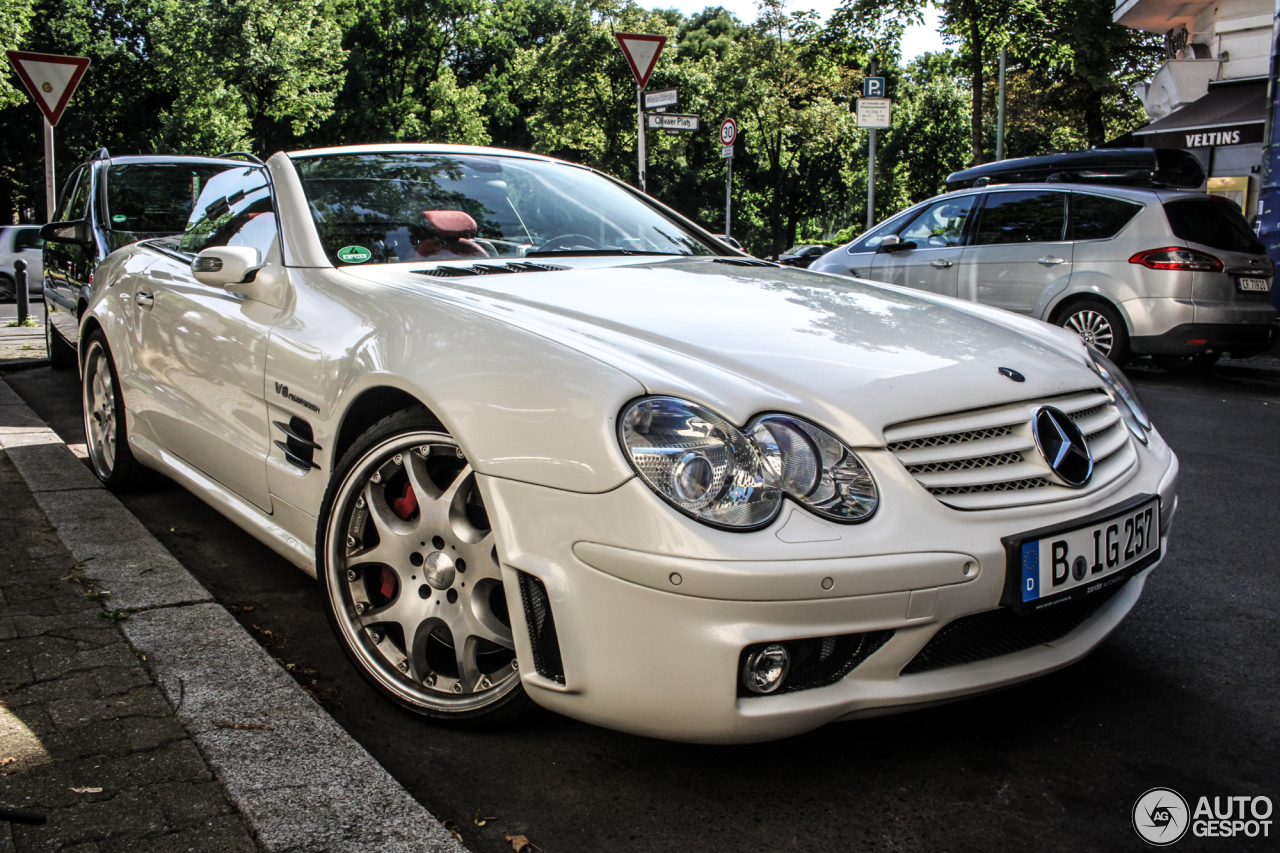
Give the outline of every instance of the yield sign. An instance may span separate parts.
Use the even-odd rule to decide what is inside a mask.
[[[35,53],[11,50],[6,53],[16,72],[51,125],[57,124],[73,93],[90,63],[90,58]]]
[[[667,36],[625,33],[614,33],[616,38],[628,62],[640,88],[645,88],[658,58],[667,40]]]

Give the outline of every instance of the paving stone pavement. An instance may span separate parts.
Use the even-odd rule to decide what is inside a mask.
[[[64,851],[80,853],[259,851],[254,838],[137,653],[108,614],[111,600],[97,601],[94,587],[61,542],[5,452],[0,451],[0,805],[47,815],[45,826],[0,823],[0,851]]]

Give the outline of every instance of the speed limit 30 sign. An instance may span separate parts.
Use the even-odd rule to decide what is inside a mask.
[[[736,140],[737,134],[737,129],[736,122],[731,118],[726,118],[721,124],[719,132],[722,145],[727,146],[732,146]]]

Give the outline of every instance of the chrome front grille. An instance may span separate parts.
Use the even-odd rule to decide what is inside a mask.
[[[885,430],[888,447],[920,485],[946,505],[971,510],[1028,505],[1072,498],[1097,491],[1130,474],[1137,464],[1137,454],[1119,412],[1104,391],[1096,389],[1066,395],[929,418],[891,426]],[[1035,446],[1031,424],[1034,412],[1042,405],[1054,406],[1069,415],[1085,436],[1095,463],[1093,478],[1087,486],[1078,490],[1061,484]]]

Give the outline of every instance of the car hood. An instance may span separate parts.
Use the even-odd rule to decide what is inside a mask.
[[[859,447],[883,444],[883,427],[919,417],[1065,393],[1098,385],[1077,339],[1038,322],[1003,312],[873,283],[779,267],[741,267],[700,259],[616,264],[585,263],[568,270],[444,279],[410,273],[402,267],[343,268],[364,280],[467,305],[602,360],[637,379],[650,393],[675,395],[701,403],[740,425],[762,411],[784,411],[812,419]],[[1020,372],[1026,382],[1015,382],[997,372],[1003,366]]]

